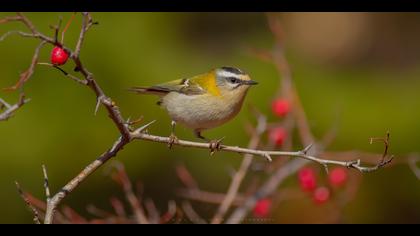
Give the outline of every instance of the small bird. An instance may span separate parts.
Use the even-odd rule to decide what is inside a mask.
[[[251,80],[249,76],[241,70],[233,67],[220,67],[212,70],[206,73],[189,78],[176,80],[149,87],[133,87],[128,90],[141,94],[145,94],[158,95],[160,99],[157,104],[165,108],[172,120],[172,129],[169,146],[178,140],[175,134],[175,125],[179,123],[193,130],[196,136],[201,139],[208,141],[218,146],[221,140],[216,141],[207,139],[201,135],[202,131],[220,126],[235,117],[239,113],[245,97],[250,86],[258,84],[256,81]]]

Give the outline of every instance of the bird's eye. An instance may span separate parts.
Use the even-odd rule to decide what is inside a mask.
[[[230,81],[230,83],[236,84],[240,82],[240,80],[236,78],[232,77],[231,76],[228,80]]]

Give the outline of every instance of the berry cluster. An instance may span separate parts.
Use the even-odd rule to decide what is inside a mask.
[[[331,170],[328,175],[328,181],[329,187],[325,186],[317,186],[317,180],[315,172],[312,168],[308,167],[304,167],[299,171],[298,176],[299,183],[303,191],[311,193],[313,199],[315,203],[320,204],[327,202],[331,196],[331,188],[341,187],[345,184],[348,178],[347,171],[344,167],[337,167]]]
[[[340,167],[333,168],[328,175],[328,186],[322,185],[318,186],[316,173],[314,169],[310,167],[305,167],[300,169],[298,173],[298,178],[301,190],[310,194],[315,204],[320,205],[329,201],[331,197],[332,191],[334,188],[338,188],[344,186],[347,181],[348,177],[347,169]],[[272,200],[268,198],[258,200],[253,209],[253,214],[255,217],[262,218],[267,217],[270,213],[272,205]]]
[[[253,214],[255,217],[262,218],[267,217],[270,213],[272,205],[272,200],[268,198],[264,198],[257,201],[253,209]],[[287,137],[287,130],[282,127],[275,127],[268,130],[268,137],[269,141],[277,146],[282,146]],[[282,118],[286,116],[290,111],[290,105],[288,100],[281,98],[279,98],[274,100],[271,107],[273,112],[276,117]]]
[[[278,98],[273,101],[272,106],[272,112],[278,117],[282,118],[286,116],[290,111],[290,104],[288,100],[282,98]],[[284,142],[287,137],[287,133],[285,129],[281,127],[276,127],[269,130],[268,137],[271,143],[275,144],[277,146],[282,146]]]

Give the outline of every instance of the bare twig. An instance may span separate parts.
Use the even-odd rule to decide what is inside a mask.
[[[22,13],[18,12],[17,14],[20,19],[34,35],[37,35],[39,33],[36,29],[32,22],[25,16]]]
[[[120,163],[116,163],[115,168],[116,166],[117,172],[117,173],[113,175],[112,176],[114,180],[122,186],[127,200],[129,203],[133,211],[136,218],[136,221],[141,224],[147,224],[148,222],[143,209],[139,201],[138,197],[134,194],[131,181],[130,180],[125,170],[124,166]]]
[[[2,19],[0,19],[0,24],[2,24],[14,21],[21,21],[21,17],[18,15],[16,16],[8,16]]]
[[[33,35],[29,33],[27,33],[20,31],[11,31],[7,32],[0,37],[0,42],[4,40],[9,36],[13,34],[17,34],[23,37],[33,37]]]
[[[263,157],[269,160],[274,156],[298,157],[312,161],[320,164],[324,166],[327,165],[335,165],[342,166],[355,169],[361,172],[369,172],[377,169],[389,163],[389,160],[384,163],[378,165],[373,167],[368,167],[362,166],[360,159],[349,161],[339,161],[319,158],[305,153],[305,148],[301,151],[292,152],[286,151],[270,151],[254,149],[243,148],[235,146],[220,145],[220,151],[231,152],[243,154],[249,154]],[[169,137],[158,136],[136,131],[132,134],[132,138],[156,142],[165,143],[169,143],[171,142]],[[195,142],[179,139],[174,145],[178,146],[199,148],[202,149],[210,149],[210,144],[208,143]]]
[[[62,17],[59,17],[59,21],[58,21],[57,25],[50,25],[50,28],[54,30],[54,39],[57,45],[58,43],[58,35],[61,25],[62,21]]]
[[[32,212],[34,216],[34,218],[33,219],[36,224],[41,224],[39,217],[39,214],[37,210],[31,203],[24,192],[23,191],[18,182],[15,182],[18,192],[21,197],[24,201],[28,207]]]
[[[195,210],[193,208],[190,202],[188,201],[184,201],[182,204],[182,208],[184,212],[190,221],[196,224],[206,224],[207,222],[199,216]]]
[[[241,184],[252,162],[253,157],[252,154],[245,154],[240,167],[233,177],[224,200],[220,205],[216,213],[211,221],[212,224],[220,224],[223,220],[224,216],[232,204],[239,190]],[[258,122],[257,126],[248,147],[250,149],[256,149],[260,142],[261,135],[266,131],[266,127],[267,121],[266,117],[261,114],[257,116]]]
[[[119,199],[115,197],[111,197],[110,200],[111,205],[115,212],[117,216],[122,218],[126,218],[127,214],[126,215],[125,209],[123,203]]]
[[[218,193],[208,192],[202,190],[196,189],[181,189],[177,190],[177,195],[186,199],[214,204],[220,205],[226,198],[226,194],[222,193]],[[232,203],[232,205],[237,206],[241,205],[245,200],[245,199],[244,195],[240,194],[236,194],[236,195]]]
[[[177,165],[176,168],[176,172],[178,177],[182,182],[185,186],[191,189],[198,189],[198,185],[196,181],[188,170],[184,165]]]
[[[67,77],[83,85],[87,85],[87,80],[84,80],[77,77],[67,72],[63,69],[60,67],[56,65],[54,65],[50,63],[45,63],[41,62],[37,64],[40,65],[42,65],[52,67],[58,70],[64,74]]]
[[[96,21],[93,21],[93,19],[90,13],[87,13],[88,20],[88,24],[87,25],[86,30],[89,30],[90,27],[94,25],[98,25],[100,23]]]
[[[29,99],[25,99],[25,97],[24,93],[21,93],[18,103],[11,105],[6,102],[2,99],[0,97],[0,109],[1,111],[4,107],[6,109],[1,113],[0,114],[0,121],[4,121],[9,119],[17,110],[25,104],[31,100]]]
[[[46,43],[46,41],[41,41],[41,42],[37,48],[36,49],[34,54],[30,65],[28,69],[22,73],[20,74],[20,78],[16,84],[14,86],[7,88],[3,89],[6,90],[13,91],[20,88],[24,85],[25,82],[27,82],[34,72],[35,67],[37,64],[39,56],[40,50]]]
[[[47,203],[48,204],[50,200],[50,195],[49,182],[47,172],[46,166],[44,165],[42,165],[43,172],[44,178],[44,184],[45,192]]]
[[[160,223],[166,223],[173,219],[176,216],[180,214],[179,212],[175,201],[172,200],[168,202],[168,209],[166,213],[160,218]]]
[[[308,161],[301,159],[296,159],[289,162],[285,165],[277,170],[263,186],[259,188],[259,190],[254,194],[246,199],[246,201],[231,214],[225,223],[232,224],[236,224],[241,222],[248,213],[250,209],[252,209],[255,205],[258,200],[264,198],[278,189],[278,185],[284,181],[288,177],[293,174],[297,171],[302,167],[308,163]]]
[[[61,37],[61,44],[64,44],[64,38],[65,34],[69,27],[72,22],[73,21],[76,14],[77,13],[73,13],[71,17],[65,26],[62,32]]]
[[[82,24],[80,33],[78,41],[76,45],[76,48],[73,56],[77,58],[78,56],[79,58],[81,48],[85,37],[85,34],[88,29],[87,25],[89,20],[89,16],[87,12],[83,12],[82,15],[83,15],[82,20]]]
[[[158,224],[160,221],[160,214],[153,199],[149,198],[148,198],[144,200],[144,204],[148,214],[148,222],[154,224]]]

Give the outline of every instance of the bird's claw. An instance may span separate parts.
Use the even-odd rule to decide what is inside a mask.
[[[169,137],[168,148],[171,149],[173,145],[174,144],[178,142],[178,140],[177,136],[174,136],[176,135],[172,133]]]
[[[221,143],[222,141],[225,137],[222,138],[217,140],[211,140],[209,143],[210,155],[213,155],[216,151],[221,150],[222,146]]]

